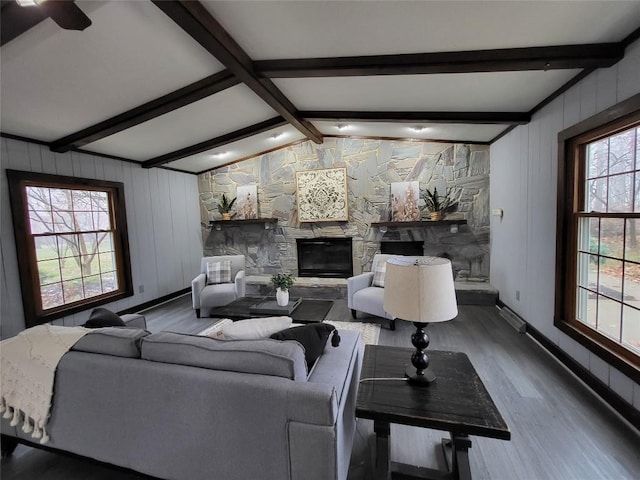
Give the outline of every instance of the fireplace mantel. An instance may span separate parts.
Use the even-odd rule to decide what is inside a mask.
[[[222,227],[241,227],[246,225],[263,224],[265,229],[269,229],[269,224],[278,222],[278,218],[262,218],[258,219],[218,220],[213,220],[209,222],[209,225],[219,231]]]
[[[416,221],[399,221],[377,222],[372,222],[371,225],[373,227],[391,227],[414,228],[420,228],[438,226],[458,225],[462,225],[467,223],[467,221],[463,219],[458,219],[456,220],[444,220],[434,221],[430,220]]]

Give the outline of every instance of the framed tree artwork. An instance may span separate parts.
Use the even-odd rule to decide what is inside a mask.
[[[254,219],[258,218],[257,184],[238,186],[236,193],[237,198],[236,207],[237,219]]]
[[[400,222],[405,221],[416,221],[420,220],[421,212],[418,205],[420,200],[419,181],[413,181],[411,182],[395,182],[391,183],[391,199],[392,221]]]
[[[347,180],[346,167],[314,170],[296,172],[297,201],[299,222],[348,221]]]

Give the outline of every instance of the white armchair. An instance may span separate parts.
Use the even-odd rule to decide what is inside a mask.
[[[354,319],[357,319],[357,311],[387,319],[389,320],[389,328],[395,331],[395,318],[391,315],[384,311],[384,287],[374,285],[374,278],[375,272],[381,268],[389,258],[397,257],[401,255],[387,254],[376,254],[373,258],[371,272],[368,272],[348,278],[347,282],[348,294],[348,307],[351,311]]]
[[[237,299],[245,296],[246,287],[245,280],[245,255],[226,255],[218,256],[202,257],[200,274],[191,281],[193,307],[196,311],[196,317],[208,317],[211,308],[226,305]],[[230,261],[229,270],[225,268],[225,261]]]

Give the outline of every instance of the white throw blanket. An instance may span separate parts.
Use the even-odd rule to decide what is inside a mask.
[[[60,359],[72,346],[90,330],[82,327],[67,327],[45,324],[22,331],[16,336],[0,342],[1,369],[0,374],[0,413],[4,412],[3,418],[12,418],[11,427],[23,422],[22,430],[26,433],[30,433],[43,444],[50,440],[45,428],[48,420],[53,392],[55,372]]]

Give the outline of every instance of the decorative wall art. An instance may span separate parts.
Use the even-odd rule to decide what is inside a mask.
[[[336,168],[304,171],[296,172],[296,179],[298,212],[299,222],[348,221],[347,182],[346,167]]]
[[[419,186],[419,181],[414,181],[410,182],[395,182],[391,183],[391,199],[392,221],[420,221],[421,213],[418,205],[420,197]]]
[[[237,199],[236,205],[237,219],[258,219],[257,187],[256,183],[251,185],[238,186],[236,191]]]

